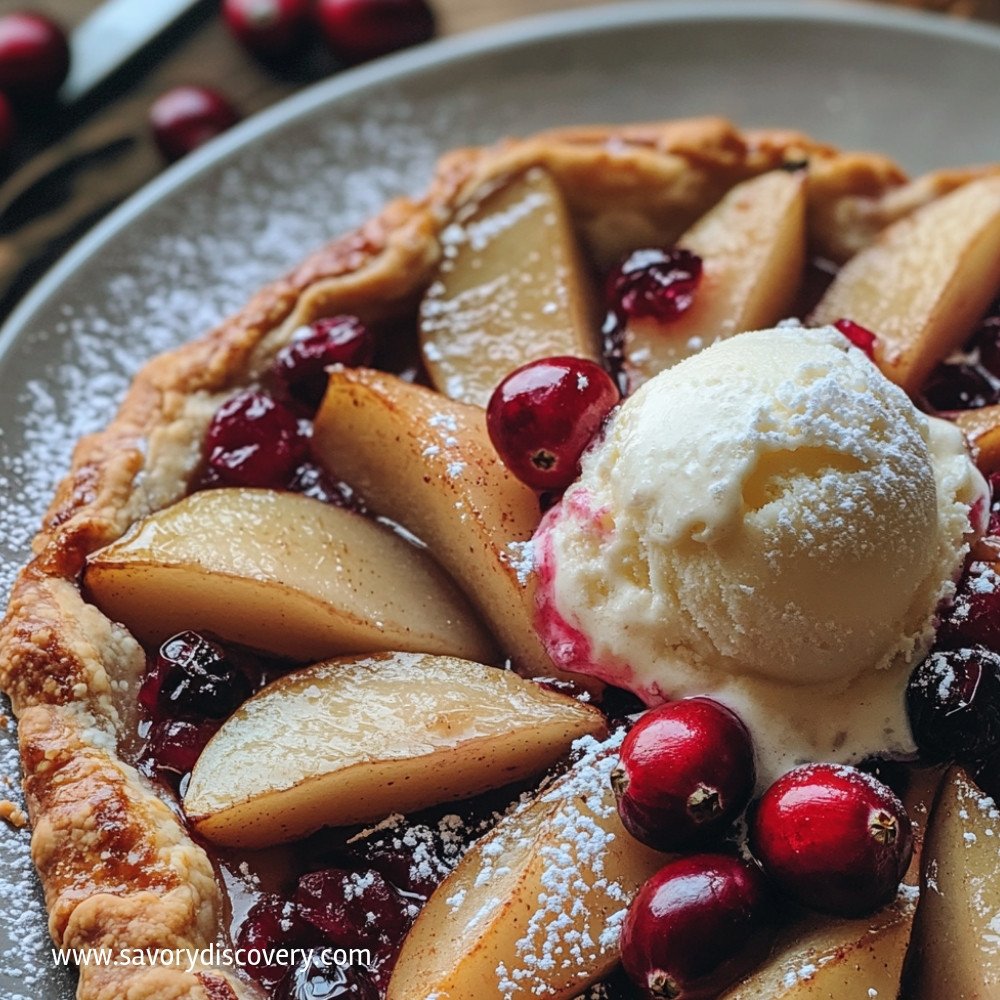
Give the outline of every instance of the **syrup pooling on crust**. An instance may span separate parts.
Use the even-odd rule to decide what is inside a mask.
[[[253,304],[207,339],[151,365],[136,380],[120,414],[109,429],[84,443],[36,541],[37,561],[20,578],[2,638],[1,679],[21,716],[35,712],[45,727],[58,727],[52,711],[66,711],[80,736],[62,767],[68,788],[80,781],[71,763],[97,749],[111,758],[124,752],[118,737],[130,738],[108,691],[122,694],[121,655],[108,649],[108,627],[91,629],[72,583],[89,553],[120,536],[135,520],[182,497],[198,466],[202,433],[219,402],[259,380],[295,329],[319,317],[349,311],[374,324],[412,320],[418,298],[430,280],[440,248],[434,236],[463,198],[490,179],[537,165],[549,170],[568,199],[569,210],[597,267],[605,267],[632,246],[670,241],[737,181],[807,155],[813,159],[809,199],[813,240],[817,250],[840,261],[888,220],[957,181],[943,178],[882,198],[904,179],[895,167],[877,158],[844,157],[792,134],[761,133],[742,135],[722,122],[704,121],[591,132],[576,130],[488,150],[457,153],[444,161],[428,201],[395,204],[359,234],[341,241],[256,298]],[[45,875],[50,908],[67,914],[70,927],[77,910],[103,927],[105,940],[128,945],[135,926],[121,915],[149,904],[149,897],[112,881],[87,883],[92,843],[63,853],[57,874]],[[167,865],[169,876],[188,883],[193,869],[206,870],[205,854],[190,843],[172,815],[148,821],[144,810],[157,811],[157,796],[124,766],[136,798],[127,807],[147,838],[155,840],[159,825],[179,842]],[[41,794],[30,802],[35,828],[44,828],[56,803]],[[60,633],[56,646],[30,625],[29,609]],[[102,995],[97,973],[87,973],[81,987],[82,997]],[[179,915],[190,940],[200,934],[193,911]],[[107,888],[119,892],[115,905],[88,904]],[[134,974],[137,988],[147,989],[151,974]],[[53,672],[66,680],[57,686],[43,680]],[[72,845],[73,821],[59,843]]]

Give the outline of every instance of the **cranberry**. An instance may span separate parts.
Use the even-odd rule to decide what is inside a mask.
[[[856,347],[863,351],[870,359],[874,361],[874,353],[877,340],[876,335],[865,327],[847,318],[843,318],[836,321],[833,325]]]
[[[702,854],[679,858],[669,863],[644,884],[634,899],[623,925],[621,939],[622,962],[626,973],[643,996],[657,1000],[711,1000],[764,959],[774,938],[774,909],[765,879],[758,869],[734,857],[717,854]]]
[[[239,929],[236,940],[237,947],[248,951],[253,950],[257,952],[282,948],[296,948],[323,947],[325,943],[322,937],[313,926],[303,919],[294,903],[272,895],[265,895],[251,907]],[[270,990],[286,979],[289,973],[288,967],[284,965],[269,965],[259,961],[247,964],[247,972],[259,983]]]
[[[487,408],[487,427],[492,443],[503,461],[515,476],[536,490],[563,490],[578,476],[582,455],[619,399],[619,392],[610,376],[596,363],[582,358],[559,356],[531,362],[510,373],[493,392]]]
[[[924,387],[922,395],[925,402],[933,410],[940,412],[978,408],[998,401],[998,393],[990,379],[976,366],[966,363],[942,363],[935,368]]]
[[[307,433],[292,410],[265,393],[257,390],[245,390],[222,404],[216,412],[206,434],[206,447],[209,466],[226,485],[282,488],[288,484],[299,465],[305,459],[307,448]]]
[[[822,912],[849,917],[862,916],[893,900],[910,861],[913,848],[911,825],[902,803],[886,785],[856,768],[831,764],[813,764],[797,767],[777,780],[762,797],[752,821],[750,843],[752,852],[781,891],[800,904]]]
[[[907,706],[914,737],[923,759],[933,763],[962,759],[978,759],[1000,748],[1000,655],[979,645],[978,647],[935,651],[912,673],[907,692]]]
[[[752,740],[742,721],[728,708],[708,698],[691,698],[663,705],[646,713],[629,732],[622,745],[620,760],[610,776],[624,827],[641,842],[664,851],[677,851],[701,845],[722,834],[747,806],[753,794],[756,777]]]
[[[250,684],[239,667],[220,646],[194,631],[184,631],[165,641],[159,651],[156,663],[140,689],[139,700],[156,717],[175,717],[179,716],[221,718],[231,713],[250,693]]]
[[[230,31],[247,49],[264,58],[275,59],[289,55],[302,41],[310,13],[310,0],[223,0],[222,7],[223,16]]]
[[[204,748],[222,723],[217,720],[210,720],[198,722],[182,719],[167,719],[155,724],[150,733],[147,746],[149,755],[158,769],[173,772],[179,775],[187,774],[191,771]]]
[[[952,607],[939,632],[939,641],[951,645],[973,646],[978,644],[1000,652],[1000,579],[989,564],[973,562],[961,582]]]
[[[155,140],[163,156],[170,161],[179,159],[223,132],[239,121],[239,114],[228,100],[215,90],[198,86],[178,86],[162,94],[150,107],[149,118]]]
[[[370,365],[374,356],[374,338],[357,317],[347,315],[321,319],[297,331],[290,342],[278,352],[274,368],[275,374],[290,396],[314,412],[318,407],[326,390],[328,367],[337,364],[353,367]]]
[[[434,13],[427,0],[317,0],[316,13],[320,27],[331,49],[339,56],[349,62],[361,62],[432,38],[436,27]]]
[[[622,323],[631,318],[651,318],[663,323],[668,323],[680,317],[691,307],[702,276],[702,259],[692,252],[678,247],[640,249],[632,252],[609,277],[607,285],[609,307]]]
[[[69,49],[65,33],[55,22],[41,14],[30,12],[15,12],[0,17],[0,89],[14,99],[46,99],[54,96],[67,76],[70,60]]]
[[[381,1000],[381,994],[367,974],[356,966],[344,967],[323,962],[323,949],[319,949],[297,966],[283,984],[283,988],[278,995],[283,1000],[349,1000]]]
[[[373,954],[374,964],[370,972],[376,985],[383,989],[388,983],[388,977],[413,918],[406,899],[375,870],[360,872],[331,868],[301,876],[295,895],[295,901],[303,918],[311,923],[331,941],[345,948],[369,948]]]

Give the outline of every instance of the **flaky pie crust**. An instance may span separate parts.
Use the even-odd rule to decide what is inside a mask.
[[[26,800],[33,829],[32,852],[45,892],[52,939],[62,947],[201,949],[224,938],[221,897],[211,860],[153,784],[124,762],[139,722],[136,696],[146,657],[132,635],[88,604],[79,588],[80,574],[88,554],[119,538],[135,521],[182,498],[201,459],[201,441],[211,415],[224,398],[261,377],[296,328],[322,316],[349,312],[376,323],[412,316],[441,254],[438,236],[461,202],[486,182],[541,164],[551,172],[566,198],[575,223],[595,263],[604,268],[634,246],[670,243],[737,182],[768,170],[808,162],[808,226],[811,251],[840,262],[870,242],[883,226],[978,175],[979,169],[943,171],[910,182],[896,164],[878,155],[840,152],[793,131],[741,131],[722,119],[695,119],[656,124],[562,129],[485,148],[462,149],[443,156],[426,197],[394,201],[366,225],[317,251],[288,275],[259,291],[244,308],[201,339],[154,358],[137,375],[110,426],[82,439],[33,542],[33,558],[17,578],[0,632],[0,681],[17,715]],[[256,986],[221,968],[86,966],[80,970],[78,996],[87,1000],[218,1000],[261,996]]]

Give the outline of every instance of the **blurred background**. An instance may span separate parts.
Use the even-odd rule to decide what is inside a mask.
[[[593,0],[103,0],[0,0],[0,321],[43,271],[95,222],[168,165],[229,126],[318,79],[410,45],[530,15],[592,5]],[[925,8],[950,16],[1000,23],[1000,0],[862,0]]]

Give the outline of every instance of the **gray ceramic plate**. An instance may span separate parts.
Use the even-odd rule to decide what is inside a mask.
[[[620,4],[512,25],[484,34],[438,43],[332,79],[251,120],[156,180],[80,243],[29,296],[0,334],[0,490],[0,586],[5,594],[14,570],[26,557],[30,536],[76,438],[108,420],[132,373],[146,357],[203,331],[311,248],[368,217],[391,195],[422,190],[437,154],[450,147],[566,123],[654,119],[706,113],[728,115],[741,124],[795,126],[833,143],[884,150],[915,172],[943,165],[1000,160],[1000,31],[988,27],[864,6],[830,6],[819,3],[709,0],[697,3]],[[70,979],[50,966],[43,908],[27,856],[27,833],[4,832],[0,856],[0,995],[11,999],[70,996]],[[17,774],[11,734],[0,732],[0,774]]]

